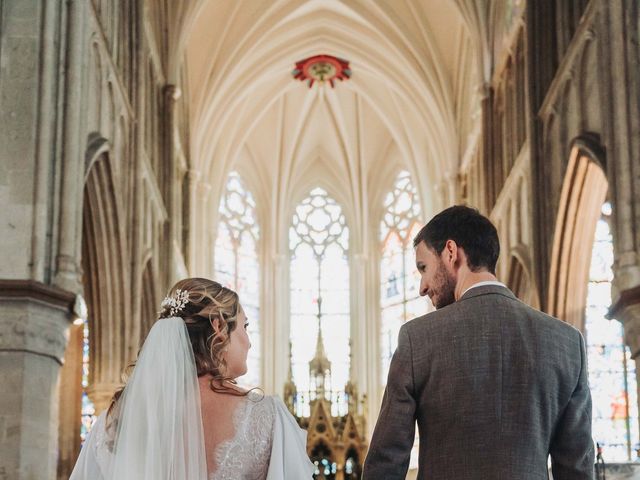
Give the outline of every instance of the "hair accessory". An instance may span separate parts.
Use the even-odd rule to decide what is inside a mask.
[[[189,294],[187,290],[177,289],[174,295],[170,297],[168,296],[164,298],[161,304],[161,307],[166,308],[170,308],[170,316],[176,316],[176,314],[180,313],[185,306],[189,300]]]

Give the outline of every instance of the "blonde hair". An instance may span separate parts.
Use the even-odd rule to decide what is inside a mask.
[[[211,376],[210,385],[211,390],[221,393],[227,393],[237,395],[246,395],[247,393],[234,388],[226,387],[225,382],[236,384],[235,380],[226,374],[227,366],[223,354],[230,341],[230,335],[237,327],[237,318],[240,311],[240,306],[238,294],[232,290],[212,280],[197,277],[179,280],[168,292],[168,297],[175,297],[178,289],[187,293],[187,301],[178,313],[171,314],[171,306],[164,306],[160,312],[158,319],[169,318],[173,316],[182,318],[185,323],[194,355],[198,378],[207,375]],[[124,386],[114,394],[109,410],[110,414],[124,390]],[[219,335],[214,331],[213,324],[214,319],[218,320]],[[135,363],[128,367],[129,372]]]
[[[221,384],[226,381],[236,382],[225,374],[227,366],[222,354],[230,341],[230,336],[237,326],[237,317],[240,311],[240,305],[237,293],[212,280],[197,277],[180,280],[170,290],[168,296],[175,296],[177,290],[186,291],[188,295],[188,301],[176,316],[183,318],[188,332],[194,354],[198,378],[208,374],[212,376],[211,386],[212,390],[221,390],[215,385],[216,381]],[[164,307],[159,314],[159,319],[171,317],[170,307]],[[218,327],[222,335],[216,335],[213,326],[213,319],[218,319]]]

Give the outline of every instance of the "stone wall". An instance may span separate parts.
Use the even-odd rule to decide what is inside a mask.
[[[185,177],[190,163],[182,145],[188,145],[187,111],[181,98],[182,59],[172,57],[165,39],[170,5],[149,9],[145,2],[110,0],[52,2],[10,0],[0,2],[0,120],[0,199],[4,234],[0,239],[4,260],[0,265],[0,379],[7,388],[0,389],[0,471],[10,478],[56,478],[67,478],[79,449],[80,403],[69,403],[64,417],[76,419],[58,424],[59,399],[78,393],[69,389],[79,371],[82,355],[68,355],[64,379],[59,378],[69,327],[77,315],[72,309],[77,295],[86,297],[92,357],[88,392],[100,412],[121,382],[121,370],[132,361],[154,318],[141,320],[175,278],[185,273],[186,242],[183,217],[188,215]]]

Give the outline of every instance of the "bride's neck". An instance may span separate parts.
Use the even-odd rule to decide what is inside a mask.
[[[213,379],[212,375],[204,375],[198,378],[201,389],[209,390],[215,393],[226,394],[245,394],[246,390],[231,382],[226,380],[222,381],[217,379]]]

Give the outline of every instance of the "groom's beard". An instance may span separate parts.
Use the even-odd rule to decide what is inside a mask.
[[[433,293],[432,301],[436,309],[439,309],[447,306],[455,302],[455,289],[456,281],[446,270],[444,263],[440,260],[434,279],[434,286],[432,289]]]

